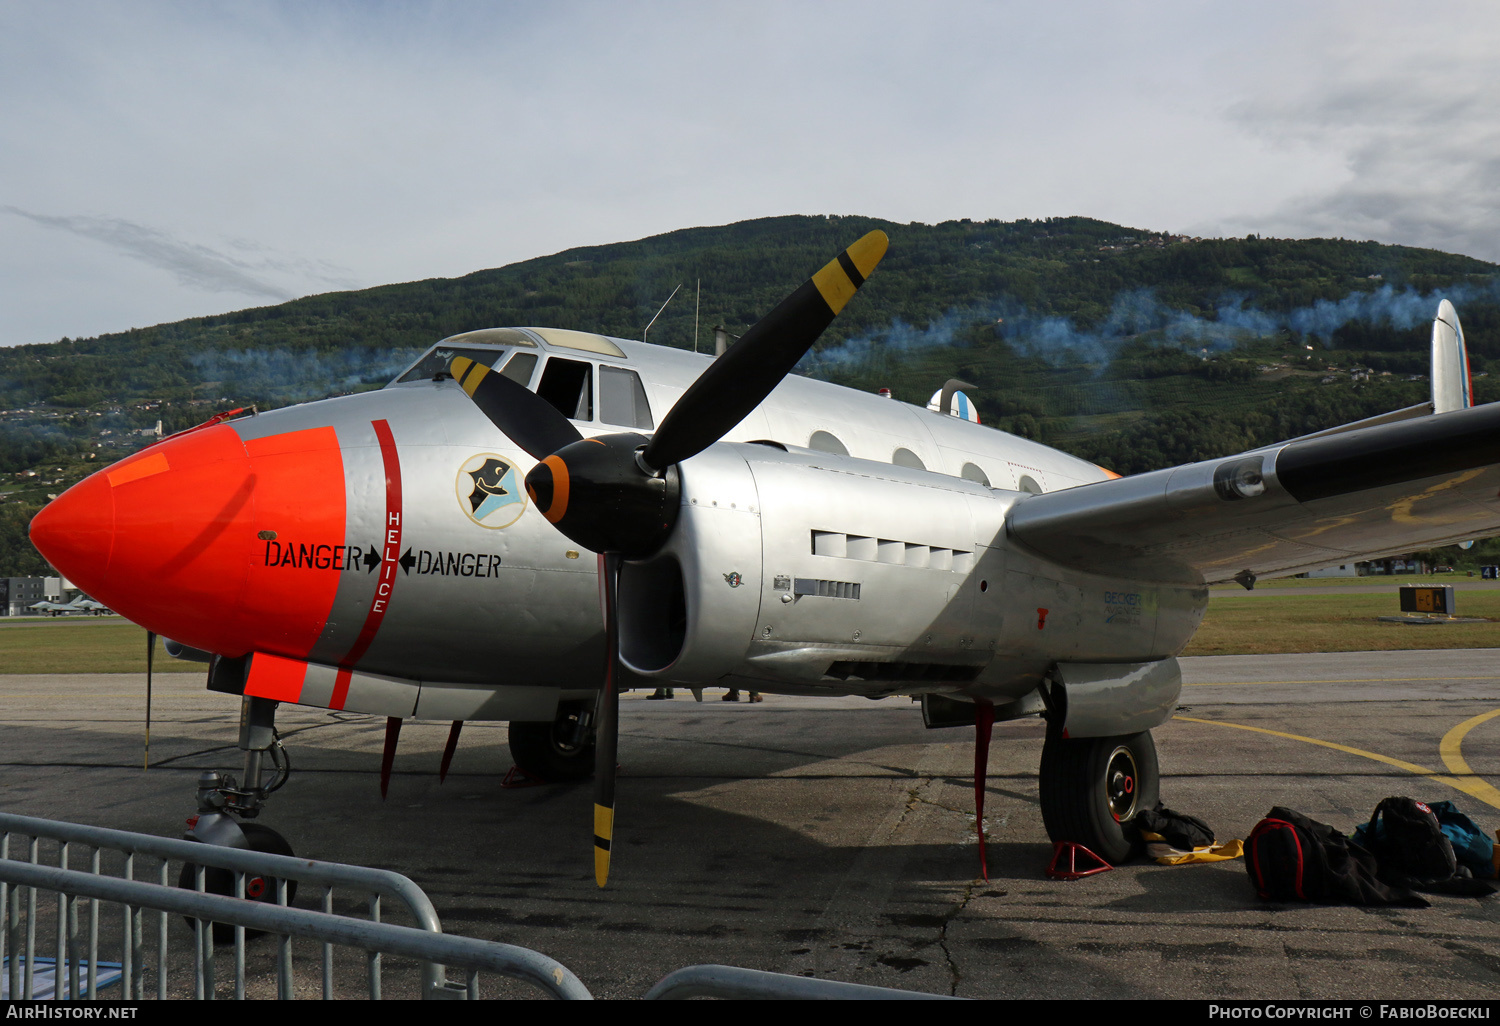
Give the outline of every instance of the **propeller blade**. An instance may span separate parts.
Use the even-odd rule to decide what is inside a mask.
[[[599,571],[603,590],[607,653],[604,684],[596,724],[594,831],[594,854],[596,883],[601,889],[606,885],[610,868],[615,806],[615,784],[618,741],[618,677],[619,637],[617,604],[620,557],[613,554],[600,554]]]
[[[146,677],[146,692],[145,740],[143,760],[143,770],[149,769],[149,752],[152,694],[152,686],[154,651],[156,640],[156,633],[147,630]]]
[[[757,322],[698,378],[665,416],[641,458],[649,466],[659,470],[697,454],[731,430],[759,405],[797,364],[874,269],[886,252],[889,239],[877,229],[854,243]]]
[[[552,405],[512,379],[466,357],[455,357],[450,364],[450,373],[489,420],[516,444],[534,458],[540,460],[583,437],[574,425]]]

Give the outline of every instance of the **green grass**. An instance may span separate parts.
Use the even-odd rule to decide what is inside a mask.
[[[1394,593],[1332,595],[1324,594],[1260,597],[1227,595],[1211,599],[1203,624],[1183,655],[1261,654],[1500,647],[1500,622],[1422,626],[1379,622],[1379,615],[1401,615]],[[1461,592],[1457,597],[1457,616],[1500,618],[1500,590]]]
[[[118,617],[59,618],[45,620],[0,618],[0,674],[145,672],[145,630]],[[168,657],[158,637],[154,660],[155,672],[206,672],[205,664],[186,662]]]
[[[1253,596],[1235,587],[1234,592],[1213,597],[1201,628],[1183,655],[1255,654],[1500,647],[1500,623],[1417,626],[1378,622],[1377,616],[1399,614],[1395,594],[1318,594],[1283,596]],[[144,630],[117,617],[0,621],[0,674],[42,673],[145,672]],[[1464,592],[1458,596],[1458,615],[1500,619],[1500,590]],[[167,658],[159,639],[154,663],[157,672],[205,673],[205,665]],[[1348,583],[1413,581],[1431,583],[1433,577],[1358,579]],[[1309,585],[1327,582],[1295,582]]]
[[[1421,575],[1415,574],[1337,578],[1296,578],[1262,579],[1256,583],[1258,588],[1304,588],[1372,586],[1387,585],[1394,591],[1399,585],[1442,585],[1481,580],[1477,571],[1472,577],[1464,571],[1450,573]],[[1212,585],[1211,591],[1241,593],[1243,589],[1237,584]]]

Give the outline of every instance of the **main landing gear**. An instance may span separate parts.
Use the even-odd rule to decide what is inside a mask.
[[[187,839],[209,844],[289,856],[294,853],[290,845],[278,832],[261,824],[245,821],[257,817],[267,797],[285,785],[291,765],[274,727],[275,701],[247,696],[242,701],[239,746],[244,753],[242,783],[232,775],[206,770],[200,775],[197,794],[197,814],[190,818]],[[205,866],[205,891],[229,897],[236,893],[233,872]],[[245,878],[245,898],[272,903],[276,902],[277,880],[258,876]],[[181,888],[196,889],[197,866],[191,863],[183,865],[178,882]],[[214,943],[225,944],[233,941],[233,927],[215,923]],[[267,758],[276,771],[269,784],[261,786]],[[296,881],[288,881],[287,904],[295,899]]]
[[[510,752],[517,767],[527,775],[548,782],[574,782],[591,778],[595,768],[595,703],[592,699],[561,702],[553,721],[511,722],[508,727]]]
[[[1049,731],[1043,750],[1040,772],[1040,800],[1045,827],[1053,840],[1080,843],[1114,865],[1138,853],[1142,842],[1130,823],[1139,812],[1154,808],[1159,798],[1159,771],[1155,748],[1149,731],[1119,736],[1069,739]]]

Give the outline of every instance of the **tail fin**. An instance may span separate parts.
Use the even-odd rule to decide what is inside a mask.
[[[1434,414],[1440,414],[1467,408],[1473,405],[1471,380],[1462,328],[1454,306],[1445,298],[1440,303],[1433,325],[1431,344],[1431,392]]]

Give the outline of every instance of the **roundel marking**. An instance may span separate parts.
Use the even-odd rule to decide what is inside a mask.
[[[498,529],[510,526],[520,517],[526,507],[527,494],[522,477],[513,463],[498,454],[481,452],[465,460],[456,477],[455,492],[459,507],[470,520],[485,528]]]

